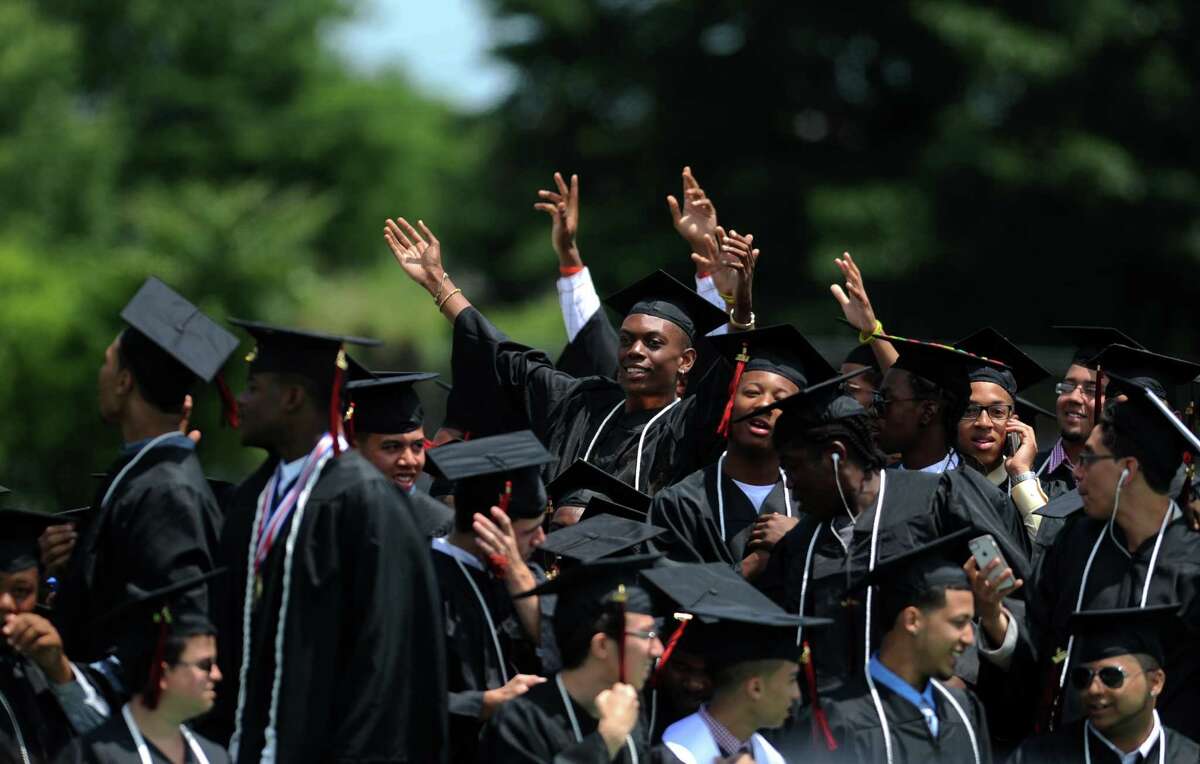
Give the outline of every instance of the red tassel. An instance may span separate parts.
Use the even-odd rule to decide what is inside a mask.
[[[813,709],[813,734],[814,742],[823,743],[828,751],[834,751],[838,749],[837,743],[833,736],[828,721],[827,715],[821,705],[816,683],[815,668],[809,645],[806,640],[803,644],[801,662],[804,667],[805,678],[809,696]]]
[[[437,445],[435,442],[427,438],[423,439],[423,448],[428,451],[434,449]]]
[[[238,428],[240,424],[240,414],[238,405],[235,397],[226,382],[221,371],[216,374],[215,380],[222,403],[222,409],[225,421],[228,426],[234,429]]]
[[[732,412],[738,387],[749,358],[747,345],[743,344],[742,351],[736,358],[736,364],[734,374],[730,384],[728,400],[716,431],[721,437],[728,437]]]
[[[165,611],[154,617],[159,623],[159,632],[154,651],[148,679],[142,693],[144,705],[149,709],[153,710],[157,708],[160,694],[160,682],[163,675],[162,665],[165,657],[165,645],[168,633],[169,614]]]
[[[613,598],[615,623],[617,634],[619,669],[619,683],[627,682],[625,663],[626,651],[625,628],[625,620],[627,596],[624,584],[620,584],[616,593]]]
[[[341,409],[341,396],[342,386],[347,365],[345,358],[344,350],[339,350],[336,362],[331,394],[329,414],[330,433],[333,439],[332,445],[334,458],[338,457],[341,453],[339,438],[341,431],[342,414]]]
[[[500,510],[506,514],[508,513],[512,498],[512,480],[506,480],[504,490],[500,496],[497,505]]]
[[[684,618],[680,617],[686,614],[675,614],[680,621],[679,625],[669,639],[653,675],[651,682],[652,687],[657,688],[666,666],[682,636],[687,626],[691,621],[691,615]]]

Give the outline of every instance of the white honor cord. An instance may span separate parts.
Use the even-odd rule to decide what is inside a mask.
[[[1140,608],[1146,608],[1152,579],[1166,529],[1171,519],[1179,509],[1174,500],[1170,500],[1153,548],[1139,603]],[[1081,609],[1091,568],[1096,554],[1107,533],[1101,532],[1091,550],[1084,569],[1074,609],[1076,613]],[[1058,685],[1060,691],[1064,688],[1070,665],[1074,642],[1074,634],[1068,640],[1066,655],[1060,674]],[[1114,515],[1119,504],[1119,488],[1115,498]],[[1127,554],[1126,550],[1120,549]]]
[[[718,502],[718,508],[721,541],[726,541],[723,489],[723,463],[728,451],[724,451],[718,459],[716,487]],[[780,476],[783,486],[786,516],[792,517],[792,510],[790,492],[788,488],[784,471],[780,468]]]
[[[583,736],[577,718],[573,709],[573,704],[566,690],[562,680],[561,672],[555,675],[555,681],[570,722],[575,740],[580,744],[583,740]],[[638,764],[638,757],[636,749],[630,736],[626,736],[626,745],[630,753],[633,764]]]
[[[129,471],[152,449],[167,439],[174,437],[185,437],[178,431],[171,431],[157,436],[144,445],[137,453],[117,474],[108,487],[100,503],[101,508],[107,505],[118,486]]]
[[[1085,757],[1085,764],[1091,764],[1091,760],[1089,741],[1089,732],[1096,734],[1090,723],[1090,720],[1085,721],[1083,732],[1083,746]],[[1158,726],[1159,732],[1159,737],[1157,743],[1159,753],[1158,758],[1160,764],[1165,764],[1165,750],[1166,748],[1165,729],[1159,721]],[[1157,723],[1158,719],[1157,711],[1153,712]],[[1140,755],[1137,759],[1141,760]]]
[[[937,690],[940,691],[957,713],[965,727],[970,741],[973,753],[975,764],[982,764],[980,750],[976,734],[970,721],[967,717],[962,707],[949,691],[941,684],[935,680],[929,680]]]
[[[331,448],[321,457],[297,498],[285,547],[282,599],[276,626],[274,673],[270,699],[268,724],[264,732],[264,745],[259,757],[260,764],[272,764],[275,759],[276,727],[279,695],[282,678],[282,656],[290,591],[295,542],[301,526],[308,499],[326,464],[334,455]],[[243,629],[242,662],[234,733],[229,746],[232,759],[236,760],[240,743],[245,703],[248,671],[251,660],[251,618],[253,609],[257,534],[252,530],[249,542],[246,582],[243,607]],[[268,483],[260,494],[252,528],[258,529],[267,505],[271,498],[267,496]],[[348,448],[348,444],[341,442],[342,448]]]
[[[135,744],[140,761],[144,764],[153,764],[146,742],[134,720],[127,704],[122,707],[122,715],[129,732]],[[180,725],[179,729],[197,764],[210,764],[193,734],[184,725]]]
[[[803,571],[798,615],[803,617],[807,591],[810,575],[813,555],[818,538],[823,527],[826,527],[822,524],[817,526],[810,541],[807,549]],[[801,646],[803,641],[803,628],[802,624],[797,631],[797,646]]]
[[[682,398],[677,398],[653,416],[643,427],[639,437],[636,455],[635,474],[635,480],[633,486],[635,490],[639,490],[644,444],[647,434],[654,423],[661,417],[681,402]],[[587,461],[604,428],[615,414],[625,405],[623,400],[616,405],[602,421],[585,452],[583,459]]]
[[[22,764],[32,764],[19,722],[10,704],[3,692],[0,692],[0,703],[4,708],[12,724],[16,740],[21,756]]]
[[[881,725],[881,731],[884,739],[887,762],[891,764],[893,757],[889,726],[886,714],[870,673],[871,633],[871,618],[874,586],[868,585],[865,607],[864,650],[864,671]],[[872,526],[869,559],[868,573],[873,572],[877,556],[877,538],[883,507],[883,502],[886,485],[886,471],[881,471],[879,493],[877,498],[875,516]]]
[[[505,665],[505,660],[492,617],[480,590],[461,560],[455,557],[455,562],[470,586],[479,604],[485,618],[493,642],[504,685],[509,681]]]

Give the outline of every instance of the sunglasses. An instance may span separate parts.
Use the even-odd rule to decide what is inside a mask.
[[[207,658],[202,660],[193,662],[183,661],[178,661],[173,665],[180,666],[188,666],[198,670],[206,674],[211,673],[212,669],[215,664],[215,659],[211,658]]]
[[[1099,669],[1093,669],[1086,667],[1077,667],[1070,672],[1070,680],[1073,687],[1077,690],[1085,690],[1091,685],[1094,677],[1098,675],[1103,685],[1110,689],[1118,689],[1122,687],[1127,677],[1131,677],[1143,672],[1127,675],[1123,668],[1116,666],[1106,666]]]

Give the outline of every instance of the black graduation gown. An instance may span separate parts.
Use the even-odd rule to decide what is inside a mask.
[[[939,722],[938,737],[934,739],[920,710],[915,706],[877,681],[876,686],[889,726],[894,764],[930,764],[935,761],[950,764],[972,764],[975,760],[969,732],[960,715],[941,693],[934,689],[933,696]],[[789,747],[780,751],[789,761],[852,762],[856,764],[881,764],[886,761],[882,727],[877,709],[864,679],[858,678],[827,698],[824,704],[828,714],[831,733],[839,748],[831,752],[807,738],[808,749]],[[961,707],[975,735],[981,764],[991,762],[986,712],[978,699],[969,691],[947,688]]]
[[[832,625],[804,631],[804,639],[811,645],[819,694],[824,695],[864,670],[865,591],[856,590],[868,571],[872,528],[876,514],[874,506],[857,517],[848,556],[827,522],[819,522],[809,514],[775,546],[766,569],[754,584],[790,613],[798,611],[806,554],[814,533],[819,533],[814,551],[803,615],[834,619]],[[993,535],[1018,579],[1028,575],[1028,537],[1018,513],[1004,494],[973,471],[935,474],[888,469],[875,560],[884,560],[963,528]],[[883,631],[877,619],[872,624],[872,645],[877,647]]]
[[[442,619],[446,656],[451,762],[475,762],[477,741],[483,724],[481,717],[484,691],[501,687],[504,679],[486,618],[474,593],[454,557],[434,549],[432,558],[442,597]],[[516,673],[539,673],[533,643],[525,635],[505,585],[491,574],[464,563],[464,567],[487,603],[504,656],[504,671],[510,680]]]
[[[1124,549],[1124,534],[1119,526],[1112,526],[1117,544],[1108,535],[1108,522],[1094,519],[1081,512],[1071,518],[1039,563],[1028,600],[1029,627],[1040,666],[1023,673],[1043,683],[1043,697],[1056,688],[1061,663],[1052,663],[1053,656],[1068,646],[1068,620],[1075,607],[1086,562],[1098,537],[1105,535],[1095,554],[1080,610],[1090,610],[1140,607],[1142,593],[1156,539],[1153,535],[1129,556]],[[1145,605],[1183,603],[1182,629],[1164,637],[1166,685],[1156,704],[1163,723],[1194,739],[1200,734],[1200,719],[1194,712],[1200,705],[1200,656],[1194,647],[1200,624],[1200,534],[1191,530],[1184,516],[1177,514],[1169,523],[1164,533]],[[1064,722],[1079,718],[1074,693],[1067,691],[1063,697]],[[1024,669],[1029,656],[1019,652]]]
[[[47,762],[52,760],[71,744],[74,733],[43,673],[26,658],[15,654],[5,646],[0,649],[0,692],[11,713],[0,704],[0,761],[22,762],[20,740],[32,762]],[[19,724],[20,736],[14,726]]]
[[[424,537],[415,529],[406,498],[359,453],[351,451],[327,462],[311,492],[296,541],[291,580],[279,698],[276,760],[281,762],[370,761],[442,761],[446,742],[444,653],[442,649],[439,596]],[[294,512],[282,529],[262,567],[263,593],[252,613],[248,677],[238,762],[258,761],[268,723],[279,609],[282,601],[286,538],[296,517]],[[247,543],[242,549],[241,582],[244,586],[249,530],[236,534]],[[239,514],[239,521],[251,523],[254,515]],[[224,674],[235,674],[240,667],[230,666]]]
[[[602,309],[595,312],[577,334],[575,338],[565,346],[555,364],[558,370],[575,377],[580,377],[596,375],[603,376],[613,376],[617,370],[618,335]]]
[[[500,707],[484,728],[477,761],[481,764],[602,764],[632,764],[633,760],[626,746],[611,760],[598,729],[598,721],[572,699],[571,704],[582,735],[582,742],[577,741],[554,676]],[[659,761],[649,753],[643,725],[641,721],[631,734],[639,762]]]
[[[1072,489],[1050,500],[1047,504],[1035,511],[1035,514],[1041,517],[1037,533],[1033,541],[1034,562],[1036,566],[1042,556],[1053,544],[1058,535],[1073,516],[1082,512],[1083,501],[1076,488]]]
[[[725,541],[721,538],[717,491],[718,469],[716,464],[712,464],[657,493],[649,509],[648,521],[671,532],[652,542],[671,559],[683,562],[723,562],[733,565],[744,558],[754,522],[760,514],[744,493],[728,475],[720,475],[724,499]],[[784,483],[779,480],[762,505],[761,513],[789,514],[785,501]],[[798,511],[794,505],[789,513],[795,517]]]
[[[79,747],[81,751],[78,760],[84,764],[136,764],[140,761],[135,743],[118,708],[107,722],[83,737]],[[210,764],[229,764],[230,760],[227,750],[193,731],[197,743]],[[147,740],[147,748],[151,761],[157,764],[170,764],[170,760],[151,742]],[[185,761],[189,764],[198,764],[198,760],[193,754],[190,747],[184,743]]]
[[[485,400],[519,398],[528,426],[557,459],[546,466],[546,479],[553,479],[586,452],[600,425],[624,399],[624,393],[614,380],[598,376],[576,378],[555,369],[544,353],[513,342],[495,342],[487,320],[474,308],[463,311],[456,320],[452,361],[456,390],[467,385]],[[691,393],[655,422],[646,435],[638,489],[651,495],[717,459],[724,442],[715,432],[726,401],[729,378],[728,364],[716,363]],[[637,467],[638,441],[644,427],[658,411],[639,411],[628,415],[621,409],[607,421],[588,461],[633,486]]]
[[[1064,764],[1084,761],[1084,721],[1077,721],[1063,727],[1058,733],[1031,738],[1021,745],[1009,760],[1009,764]],[[1170,764],[1194,764],[1200,760],[1200,746],[1185,736],[1167,727],[1165,731],[1167,742],[1164,761]],[[1121,759],[1106,745],[1092,734],[1088,734],[1091,761],[1095,764],[1121,764]],[[1151,750],[1149,756],[1141,760],[1147,764],[1158,762],[1160,740]]]
[[[147,591],[163,588],[172,582],[195,577],[211,570],[221,528],[221,513],[193,448],[170,439],[148,451],[122,479],[107,506],[94,513],[92,520],[84,527],[54,601],[54,622],[62,637],[66,654],[77,660],[95,660],[119,641],[126,622],[117,620],[98,628],[90,626],[93,619],[126,601],[128,583]],[[174,606],[177,612],[200,612],[211,616],[207,587],[198,587],[182,596]],[[97,508],[114,477],[134,456],[128,453],[111,465],[92,505]]]

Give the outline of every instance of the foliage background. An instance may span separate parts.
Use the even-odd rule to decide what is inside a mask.
[[[117,312],[148,273],[159,275],[216,317],[242,316],[378,336],[388,344],[364,360],[383,368],[445,368],[449,328],[392,264],[379,238],[384,216],[424,218],[443,239],[449,270],[510,334],[553,351],[562,341],[546,222],[530,205],[556,168],[582,175],[581,247],[603,292],[660,265],[686,278],[688,254],[670,228],[663,197],[678,192],[678,170],[689,163],[717,204],[723,224],[754,232],[764,251],[756,308],[763,319],[795,322],[836,354],[849,344],[826,292],[834,256],[849,249],[863,264],[876,308],[892,332],[947,340],[989,323],[1058,364],[1052,322],[1114,323],[1155,349],[1197,356],[1192,330],[1200,262],[1197,23],[1200,7],[1183,1],[1057,0],[1034,4],[931,0],[879,4],[648,0],[485,0],[503,36],[497,51],[518,73],[513,94],[486,113],[460,113],[436,92],[422,92],[398,69],[358,72],[331,50],[326,32],[357,9],[349,0],[208,0],[13,0],[0,4],[0,298],[0,479],[43,508],[64,508],[89,499],[89,472],[105,468],[118,443],[95,415],[95,373],[104,347],[120,329]],[[198,396],[203,460],[214,475],[235,479],[259,458],[217,425],[215,395]]]

